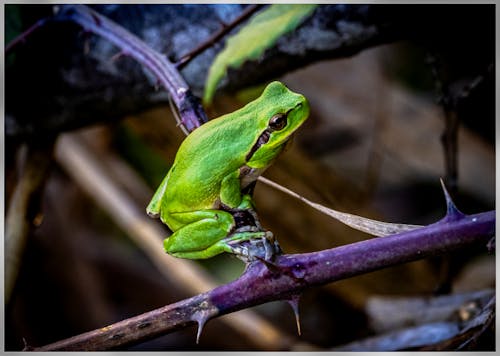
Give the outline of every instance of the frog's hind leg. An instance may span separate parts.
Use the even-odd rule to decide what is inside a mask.
[[[244,261],[251,261],[255,260],[255,254],[268,259],[272,257],[274,253],[271,246],[267,246],[272,239],[272,232],[255,230],[255,227],[245,227],[234,230],[235,222],[231,213],[225,211],[208,209],[193,212],[171,213],[170,217],[175,219],[175,223],[183,227],[176,230],[168,239],[164,240],[164,247],[166,252],[177,257],[192,259],[202,259],[209,258],[224,252],[235,254]]]
[[[228,250],[220,247],[217,243],[225,238],[231,230],[234,224],[233,216],[225,211],[207,209],[193,212],[171,213],[170,216],[175,219],[176,223],[180,224],[182,227],[174,232],[169,238],[164,240],[164,247],[166,252],[177,257],[196,259],[208,258]]]

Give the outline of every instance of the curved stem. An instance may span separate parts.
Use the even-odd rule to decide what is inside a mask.
[[[157,79],[160,84],[167,90],[179,111],[182,119],[182,123],[188,132],[190,132],[208,120],[204,111],[201,105],[197,99],[191,92],[188,85],[180,74],[176,67],[162,54],[154,50],[139,38],[122,27],[88,7],[84,5],[62,5],[56,17],[61,20],[70,20],[80,25],[88,31],[98,35],[108,40],[121,49],[122,53],[132,57],[151,71]]]

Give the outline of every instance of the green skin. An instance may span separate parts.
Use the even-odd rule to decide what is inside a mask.
[[[256,239],[268,239],[270,233],[252,226],[245,227],[237,226],[231,212],[239,210],[248,212],[255,216],[252,196],[243,193],[274,160],[282,151],[290,137],[309,115],[309,105],[304,96],[292,92],[280,82],[272,82],[266,88],[260,97],[235,112],[227,114],[206,123],[188,135],[179,148],[173,165],[154,195],[147,208],[147,213],[153,217],[158,217],[174,232],[169,238],[164,240],[164,247],[167,253],[177,257],[192,259],[200,259],[209,258],[224,252],[240,254],[241,250],[235,247],[241,242]],[[269,138],[267,141],[260,136],[265,132]]]

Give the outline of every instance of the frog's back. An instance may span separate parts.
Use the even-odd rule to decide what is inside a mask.
[[[173,165],[169,173],[169,182],[166,188],[164,201],[166,205],[162,207],[168,212],[213,208],[219,196],[221,181],[229,174],[237,170],[246,163],[246,153],[253,144],[253,135],[244,135],[247,120],[239,118],[220,117],[205,124],[191,133],[180,146]]]

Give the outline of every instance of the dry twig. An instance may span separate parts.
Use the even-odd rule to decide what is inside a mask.
[[[43,190],[46,178],[50,171],[50,164],[52,160],[52,151],[53,147],[52,142],[47,145],[27,145],[26,160],[22,169],[21,176],[14,191],[6,217],[5,234],[5,291],[6,303],[8,301],[15,283],[21,263],[23,253],[30,227],[37,224],[35,220],[39,211],[40,196]]]

